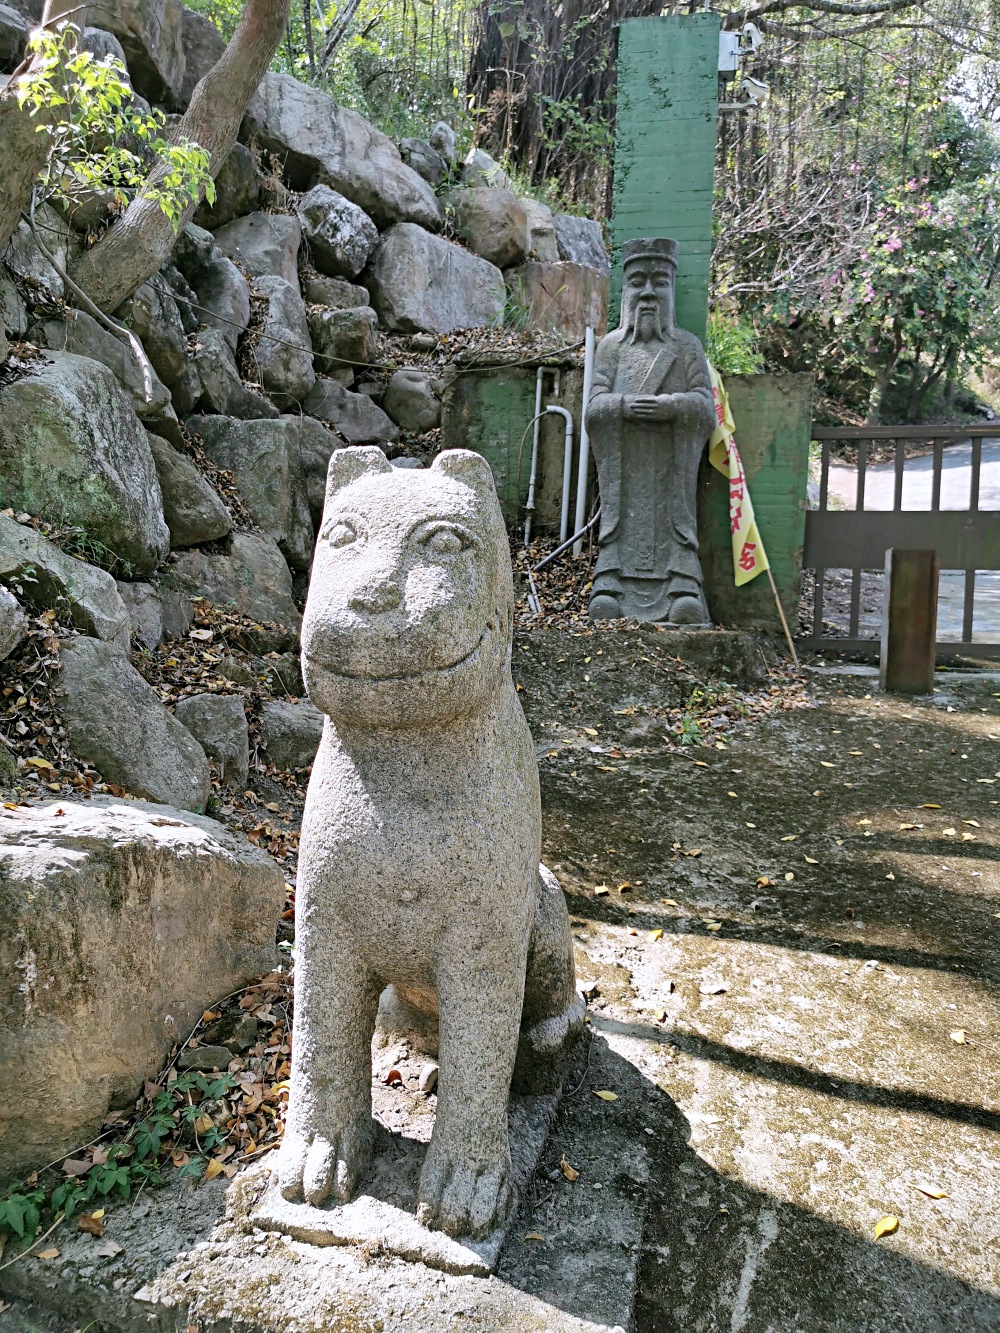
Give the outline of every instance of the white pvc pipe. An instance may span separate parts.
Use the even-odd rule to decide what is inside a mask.
[[[560,532],[560,543],[564,543],[569,535],[570,507],[570,493],[573,452],[573,418],[568,409],[560,406],[549,405],[546,409],[547,413],[556,414],[563,417],[565,425],[564,460],[563,466]]]
[[[592,386],[595,347],[594,330],[587,326],[585,338],[585,353],[583,379],[582,404],[580,420],[580,441],[575,523],[575,532],[582,532],[585,525],[588,475],[589,469],[589,440],[586,422],[586,412]],[[573,545],[573,557],[578,558],[582,552],[583,542],[582,538]]]
[[[526,513],[524,537],[524,546],[526,550],[529,546],[533,512],[535,505],[535,494],[540,438],[540,422],[542,414],[543,368],[538,366],[536,376],[535,413],[534,418],[528,494],[526,504]]]

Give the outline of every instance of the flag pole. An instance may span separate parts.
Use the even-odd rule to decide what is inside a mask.
[[[769,563],[766,571],[791,656],[796,669],[801,668],[794,644]]]

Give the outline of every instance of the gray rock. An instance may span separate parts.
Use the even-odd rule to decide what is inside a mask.
[[[308,325],[314,353],[314,364],[318,373],[325,374],[344,365],[363,365],[376,361],[378,348],[377,332],[378,320],[374,310],[366,305],[351,309],[313,309],[308,314]]]
[[[401,220],[435,228],[441,226],[441,212],[431,187],[403,161],[394,143],[355,112],[339,105],[320,91],[283,74],[267,73],[247,109],[244,132],[283,160],[286,176],[292,188],[304,190],[319,182],[331,186],[367,212],[381,229]]]
[[[529,236],[529,252],[532,258],[542,262],[557,262],[560,258],[555,228],[555,220],[551,209],[535,199],[525,197],[520,200],[527,217]]]
[[[308,415],[330,423],[348,443],[355,444],[397,440],[399,436],[398,428],[384,412],[365,395],[351,392],[329,379],[320,378],[303,404],[303,409]]]
[[[176,104],[176,109],[185,109],[197,84],[216,63],[226,48],[226,40],[208,17],[182,5],[182,41],[185,59],[183,80]]]
[[[141,286],[118,311],[118,317],[132,329],[140,339],[148,357],[161,380],[172,390],[184,381],[190,370],[187,354],[187,335],[174,295],[164,277],[158,275]]]
[[[305,695],[299,653],[271,653],[267,657],[255,659],[255,667],[259,677],[266,681],[271,692],[277,695],[283,695],[298,699]]]
[[[7,66],[18,64],[26,46],[28,35],[28,25],[22,15],[5,4],[0,4],[0,64]]]
[[[448,168],[444,159],[427,141],[417,138],[407,138],[400,141],[399,146],[400,153],[404,161],[434,188],[438,187],[445,178]]]
[[[65,641],[60,652],[62,668],[58,692],[59,708],[73,751],[95,765],[103,777],[139,797],[169,803],[188,810],[203,811],[209,795],[209,772],[205,752],[184,727],[166,710],[158,695],[131,665],[125,655],[113,647],[94,638],[80,637]]]
[[[234,353],[240,337],[250,322],[250,296],[248,283],[231,260],[223,256],[213,258],[198,271],[188,275],[202,308],[198,312],[201,322],[209,328],[218,328],[224,335]]]
[[[392,228],[382,237],[369,271],[368,283],[373,305],[383,326],[395,332],[426,332],[442,334],[463,328],[481,327],[495,323],[502,314],[506,297],[502,274],[496,266],[457,245],[406,222]]]
[[[220,780],[228,785],[245,785],[249,767],[249,734],[242,696],[205,693],[184,698],[175,705],[174,716],[195,738],[218,768]]]
[[[78,183],[74,189],[71,200],[58,201],[58,207],[73,231],[82,236],[86,236],[91,233],[100,233],[109,222],[116,207],[116,197],[113,189],[87,188]]]
[[[174,296],[185,332],[187,336],[196,331],[201,321],[196,293],[180,270],[172,265],[162,268],[160,272]]]
[[[378,242],[378,232],[374,222],[361,208],[327,185],[317,185],[301,198],[297,213],[312,262],[321,273],[334,277],[353,278],[366,266]]]
[[[347,1203],[366,1174],[372,1151],[371,1052],[379,994],[388,982],[436,990],[441,1036],[438,1112],[418,1187],[418,1220],[431,1229],[483,1238],[506,1221],[513,1195],[507,1108],[518,1045],[537,1067],[556,1061],[583,1024],[565,901],[556,879],[539,863],[541,812],[534,747],[509,670],[514,593],[507,534],[488,462],[470,451],[446,451],[421,473],[393,469],[380,449],[339,450],[332,456],[325,511],[303,626],[303,662],[310,698],[326,716],[304,819],[297,893],[295,1056],[285,1134],[275,1164],[281,1195],[319,1206],[329,1199]]]
[[[407,456],[399,456],[390,460],[392,466],[398,468],[406,470],[411,469],[421,469],[425,466],[419,458]]]
[[[185,225],[176,239],[172,258],[176,266],[189,282],[193,284],[195,276],[212,260],[215,243],[211,231],[192,222]]]
[[[528,326],[569,343],[583,340],[588,325],[600,333],[607,325],[609,290],[609,274],[585,265],[570,262],[544,263],[531,261],[507,271],[506,278],[513,300],[523,309]]]
[[[203,1031],[203,1038],[207,1046],[223,1046],[234,1054],[248,1049],[255,1044],[260,1026],[257,1019],[245,1012],[235,1014],[231,1012],[206,1027]]]
[[[323,728],[324,715],[309,702],[292,703],[282,700],[264,701],[261,707],[261,725],[266,761],[281,769],[302,769],[312,764]]]
[[[193,605],[190,597],[184,593],[166,585],[164,581],[158,580],[155,589],[159,599],[163,622],[163,637],[167,640],[182,638],[186,636],[194,621]]]
[[[256,212],[232,221],[215,232],[216,245],[225,256],[238,263],[243,272],[253,278],[278,277],[298,290],[297,260],[302,234],[302,229],[298,218],[290,215]]]
[[[237,142],[232,148],[215,179],[216,197],[213,205],[203,201],[195,213],[195,222],[211,231],[222,227],[236,219],[255,212],[258,204],[260,191],[260,180],[255,159],[249,148]]]
[[[224,333],[219,329],[211,329],[200,333],[192,359],[201,387],[201,393],[197,405],[202,412],[209,412],[244,419],[276,418],[279,411],[267,398],[243,384],[240,378],[234,355]]]
[[[192,417],[188,424],[190,430],[200,435],[205,453],[216,464],[232,473],[241,496],[255,523],[278,543],[292,568],[307,570],[311,559],[313,542],[313,529],[299,458],[299,436],[304,430],[323,429],[306,418],[287,416],[272,420],[243,421],[219,416]]]
[[[156,435],[150,434],[148,438],[163,499],[163,509],[170,535],[171,549],[183,548],[226,537],[233,529],[232,517],[223,501],[191,460]]]
[[[151,651],[155,650],[163,639],[164,633],[162,606],[157,591],[151,584],[142,582],[134,583],[119,581],[117,587],[127,612],[132,645],[138,645]]]
[[[34,530],[0,513],[0,577],[15,590],[23,603],[38,610],[65,609],[76,629],[129,650],[129,621],[127,611],[113,578],[103,570],[69,556]]]
[[[494,187],[508,190],[512,188],[511,179],[498,162],[483,150],[472,147],[463,162],[461,176],[463,185],[471,187]]]
[[[312,349],[305,306],[297,288],[279,277],[266,277],[256,280],[255,293],[267,300],[263,328],[254,349],[256,365],[264,391],[282,407],[300,403],[307,397],[315,382]]]
[[[25,305],[10,275],[0,266],[0,327],[4,328],[12,337],[21,338],[27,331],[28,321]],[[368,300],[366,290],[362,300]]]
[[[86,27],[82,44],[84,49],[90,52],[97,60],[102,61],[110,57],[120,62],[121,66],[127,68],[127,62],[125,52],[121,43],[113,33],[94,27]]]
[[[0,585],[0,660],[6,658],[24,638],[27,631],[27,619],[16,597],[6,588]]]
[[[216,1071],[226,1071],[234,1055],[226,1045],[208,1045],[207,1046],[187,1047],[179,1054],[177,1066],[180,1071],[197,1071],[209,1073]]]
[[[511,190],[485,186],[456,189],[447,196],[447,208],[456,232],[474,253],[501,268],[526,260],[530,244],[527,215],[521,202]]]
[[[601,226],[596,220],[565,214],[555,214],[554,222],[560,259],[589,266],[598,270],[610,273],[610,261],[604,244]]]
[[[454,165],[456,154],[456,133],[445,121],[437,121],[429,133],[429,145],[439,154],[449,168]]]
[[[180,103],[184,83],[185,63],[182,5],[176,0],[95,0],[88,10],[88,20],[92,26],[109,31],[117,37],[124,51],[131,83],[137,92],[150,103],[174,107]]]
[[[5,257],[5,263],[13,274],[21,278],[41,297],[46,293],[52,298],[59,299],[65,295],[65,281],[44,256],[38,246],[26,222],[22,219],[13,233]],[[35,226],[50,253],[63,271],[67,269],[71,232],[67,221],[47,203],[36,210]]]
[[[301,622],[301,617],[292,598],[292,577],[286,562],[273,538],[258,534],[235,534],[231,540],[231,553],[227,555],[209,555],[196,551],[182,553],[170,567],[168,575],[174,590],[205,598],[213,605],[222,609],[230,609],[258,620],[287,627],[293,639]]]
[[[106,366],[129,395],[136,412],[140,417],[154,416],[171,405],[170,393],[151,365],[147,372],[151,382],[151,391],[148,400],[142,365],[133,348],[122,338],[116,336],[85,312],[65,306],[63,319],[50,318],[32,327],[31,338],[38,346],[90,358]]]
[[[98,1135],[108,1109],[133,1103],[147,1079],[155,1078],[179,1037],[187,1034],[206,1008],[275,965],[275,932],[285,898],[284,878],[272,858],[220,824],[167,806],[97,797],[82,803],[52,801],[0,812],[0,1013],[0,1103],[4,1108],[5,1133],[0,1140],[0,1180],[19,1178]]]
[[[441,419],[441,398],[435,387],[436,380],[427,372],[416,370],[401,370],[394,373],[390,379],[381,402],[383,409],[403,430],[419,434],[437,428]]]
[[[147,439],[128,398],[109,369],[94,361],[66,353],[48,353],[37,372],[0,388],[0,504],[60,523],[79,524],[88,536],[128,563],[137,577],[152,571],[168,552],[169,538],[158,481]]]
[[[304,281],[304,296],[307,303],[324,306],[334,309],[344,309],[361,307],[369,304],[369,295],[366,288],[343,280],[321,275],[312,275]]]

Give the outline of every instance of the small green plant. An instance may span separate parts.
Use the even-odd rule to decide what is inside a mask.
[[[54,31],[36,30],[28,44],[33,66],[18,82],[18,102],[38,118],[37,132],[51,135],[53,148],[35,190],[35,205],[50,199],[70,210],[96,193],[110,196],[109,202],[120,209],[139,194],[154,201],[177,229],[187,205],[197,202],[201,190],[210,203],[215,201],[215,185],[210,173],[210,155],[194,142],[170,143],[161,136],[166,122],[162,112],[142,110],[137,104],[123,64],[112,55],[99,60],[91,52],[77,47],[77,31],[68,25]]]
[[[197,1179],[204,1174],[210,1154],[224,1143],[227,1132],[205,1113],[206,1103],[219,1101],[238,1083],[229,1073],[211,1076],[191,1071],[181,1074],[163,1090],[154,1095],[146,1116],[136,1122],[121,1139],[97,1150],[87,1171],[68,1176],[58,1171],[58,1165],[17,1184],[0,1197],[0,1234],[30,1245],[44,1223],[49,1229],[78,1212],[84,1205],[98,1199],[128,1198],[137,1187],[160,1184],[166,1159],[173,1154],[179,1177]]]
[[[733,315],[716,310],[709,314],[706,344],[706,351],[709,361],[721,375],[732,374],[755,374],[764,371],[764,359],[759,349],[756,330],[751,319],[743,315]]]
[[[702,738],[701,725],[689,710],[685,710],[678,724],[677,730],[679,743],[683,746],[699,744]]]

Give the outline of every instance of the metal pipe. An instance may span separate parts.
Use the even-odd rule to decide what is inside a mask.
[[[589,462],[589,439],[586,422],[586,412],[592,386],[595,347],[594,330],[587,326],[585,338],[585,355],[584,362],[582,402],[580,421],[580,441],[575,522],[575,528],[578,534],[584,530],[586,509]],[[573,556],[578,559],[581,554],[583,545],[582,538],[573,546]]]
[[[532,440],[532,449],[527,500],[524,539],[524,549],[529,547],[533,512],[535,505],[535,493],[540,437],[540,420],[542,415],[543,367],[538,366],[536,376],[535,412]]]
[[[547,413],[559,415],[565,420],[564,460],[563,467],[560,529],[560,543],[565,542],[569,534],[570,504],[570,490],[573,455],[573,418],[569,410],[561,406],[549,405],[546,409]]]
[[[571,544],[584,537],[589,530],[597,523],[601,515],[600,506],[584,528],[573,535],[551,552],[532,568],[532,572],[537,572],[564,553]]]

